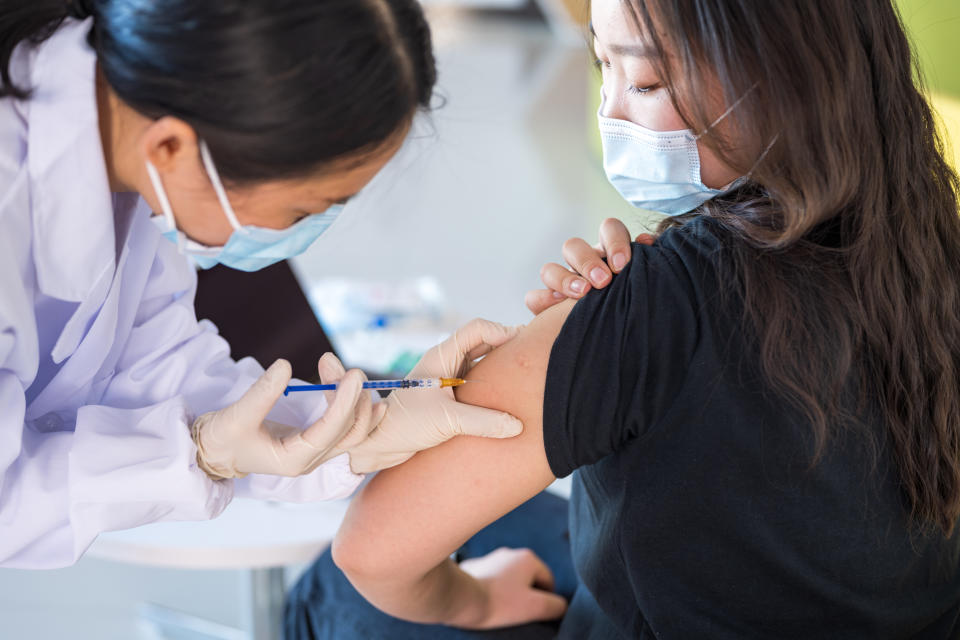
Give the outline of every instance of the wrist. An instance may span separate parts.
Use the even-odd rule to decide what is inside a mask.
[[[490,616],[490,594],[486,583],[465,572],[451,560],[450,565],[457,574],[457,587],[451,590],[451,599],[442,623],[448,626],[469,629],[480,629],[486,627],[486,622]]]
[[[205,472],[209,477],[215,480],[241,478],[247,475],[236,472],[232,464],[224,464],[223,460],[212,459],[204,442],[204,438],[207,434],[205,428],[217,412],[209,412],[198,417],[191,425],[191,437],[197,448],[196,460],[199,468]]]

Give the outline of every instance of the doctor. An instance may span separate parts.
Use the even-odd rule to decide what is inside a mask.
[[[283,360],[264,371],[251,359],[235,362],[211,323],[197,321],[193,307],[197,273],[187,254],[203,268],[218,263],[251,271],[300,253],[328,228],[344,202],[368,183],[401,146],[415,113],[429,104],[435,77],[429,30],[414,0],[240,0],[213,2],[183,0],[0,1],[0,567],[53,568],[73,563],[100,532],[159,521],[213,518],[237,495],[289,500],[316,500],[349,495],[367,471],[397,463],[460,432],[504,437],[519,433],[520,423],[506,414],[456,404],[450,394],[437,398],[430,418],[413,422],[393,400],[374,406],[359,371],[346,372],[332,354],[319,359],[320,378],[341,383],[336,395],[281,398],[291,370]],[[453,372],[515,332],[491,323],[473,322],[425,358],[420,373]],[[361,443],[353,459],[344,451]]]

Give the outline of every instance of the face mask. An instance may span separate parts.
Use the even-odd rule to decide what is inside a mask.
[[[697,141],[700,136],[689,130],[669,131],[655,131],[627,121],[603,117],[605,94],[601,91],[602,101],[598,116],[599,128],[602,140],[604,168],[609,181],[626,200],[637,207],[663,213],[672,216],[689,212],[724,191],[712,189],[703,184],[700,175],[700,162]],[[738,104],[739,100],[713,123],[711,127],[724,118]]]
[[[228,199],[206,143],[200,140],[201,157],[224,213],[234,230],[223,247],[209,247],[190,239],[177,228],[172,208],[155,166],[147,161],[147,171],[163,212],[167,227],[163,235],[176,244],[180,253],[191,257],[200,268],[207,269],[219,263],[232,268],[244,271],[256,271],[275,263],[301,254],[325,231],[333,224],[342,209],[343,205],[333,205],[324,213],[311,215],[285,229],[270,229],[247,225],[240,225]]]

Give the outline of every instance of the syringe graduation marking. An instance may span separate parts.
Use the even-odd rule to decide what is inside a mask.
[[[367,381],[362,384],[362,388],[367,389],[422,389],[455,387],[465,383],[465,380],[458,378],[428,378],[425,379],[381,380]],[[287,396],[290,392],[305,391],[333,391],[337,390],[337,383],[331,384],[305,385],[288,385],[283,394]]]

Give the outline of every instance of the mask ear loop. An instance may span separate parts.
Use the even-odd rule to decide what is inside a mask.
[[[168,198],[158,171],[153,163],[148,160],[146,163],[147,172],[156,196],[159,200],[162,212],[170,229],[176,231],[178,253],[184,254],[185,250],[184,233],[177,227],[171,205]]]
[[[243,230],[241,226],[227,196],[218,172],[214,163],[208,147],[204,140],[200,140],[199,145],[201,158],[223,211],[234,230],[238,231]]]
[[[744,178],[749,178],[757,167],[764,159],[777,141],[779,140],[780,133],[776,133],[771,140],[747,173],[745,174]]]
[[[749,88],[717,118],[697,135],[696,134],[695,139],[698,140],[708,133],[709,131],[725,118],[759,85],[759,81],[757,81]]]
[[[723,191],[727,191],[737,185],[742,184],[750,177],[755,169],[763,160],[780,137],[778,132],[766,146],[764,150],[748,171],[742,176],[736,179],[721,189]],[[711,129],[724,119],[760,84],[758,80],[739,98],[733,103],[718,117],[707,127],[699,134],[694,138],[697,140],[704,136]]]

